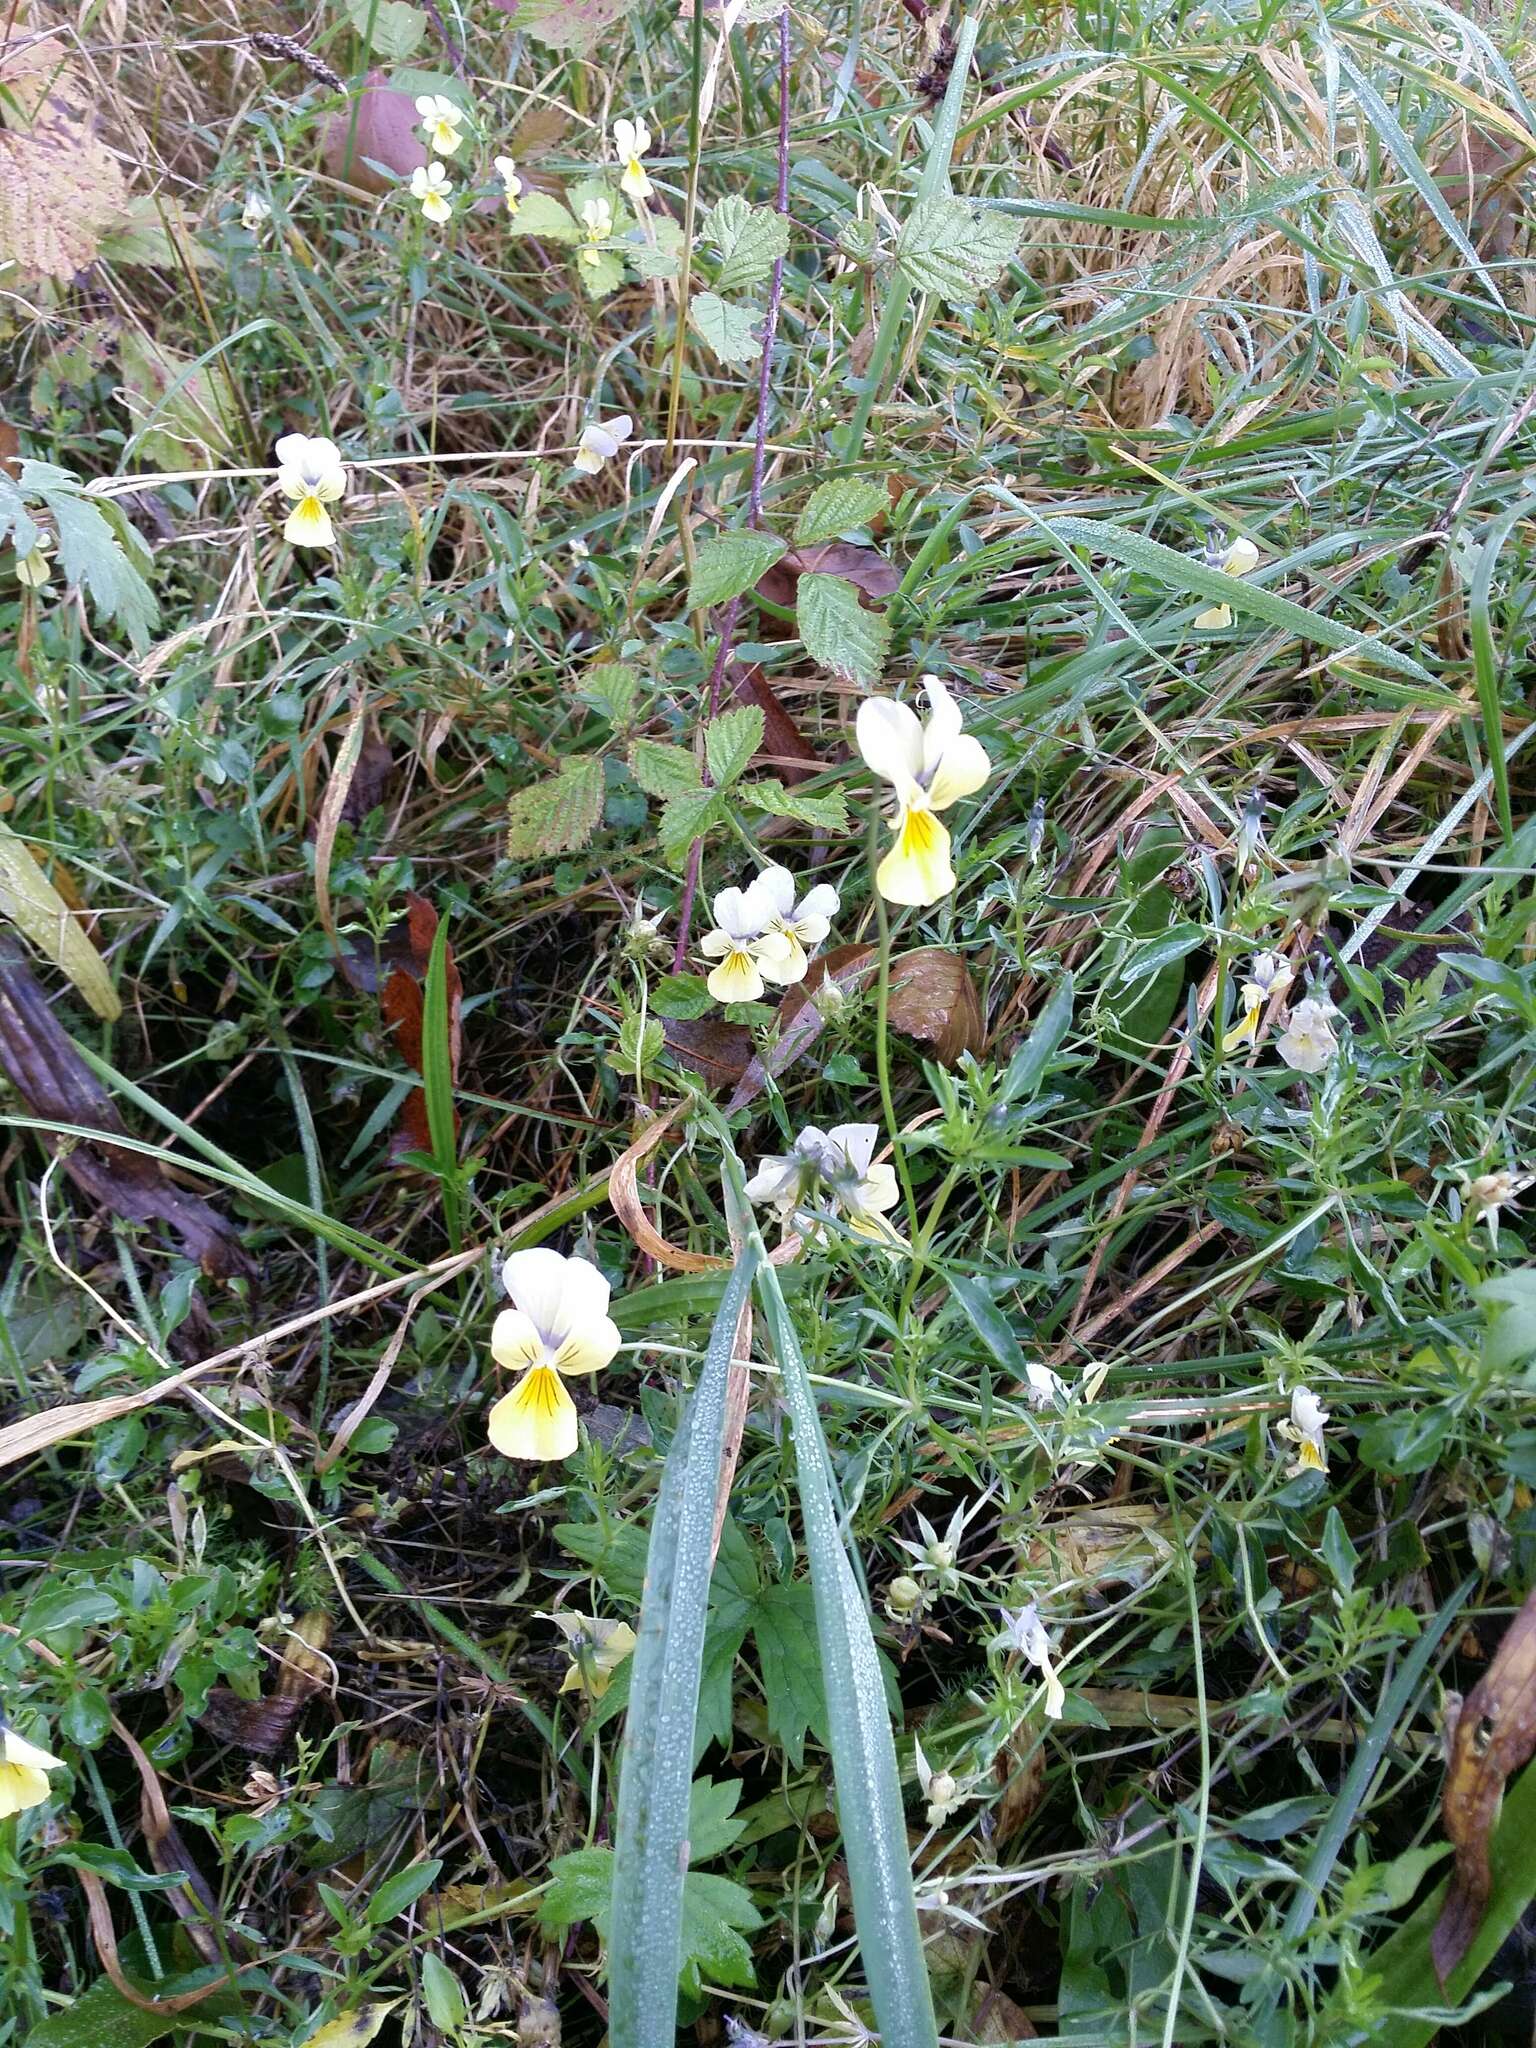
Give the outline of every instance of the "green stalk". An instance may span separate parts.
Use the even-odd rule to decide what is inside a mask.
[[[877,918],[878,954],[876,1058],[881,1103],[895,1163],[905,1199],[909,1241],[915,1246],[919,1227],[916,1203],[907,1164],[900,1145],[890,1070],[889,1017],[891,933],[885,901],[876,885],[871,891]],[[871,812],[868,846],[870,869],[873,876],[877,863],[881,821],[878,807]]]
[[[692,252],[694,244],[702,132],[700,116],[703,63],[703,5],[696,5],[693,11],[691,45],[691,98],[689,122],[689,161],[680,268],[677,284],[676,327],[667,414],[665,460],[670,467],[674,456],[686,338]]]
[[[979,16],[968,11],[959,27],[953,66],[916,193],[917,204],[940,196],[947,183],[971,61],[979,30]],[[884,382],[905,321],[912,288],[898,268],[890,277],[889,294],[880,320],[867,371],[858,394],[854,414],[845,434],[842,450],[843,460],[857,459],[862,449],[874,402]]]

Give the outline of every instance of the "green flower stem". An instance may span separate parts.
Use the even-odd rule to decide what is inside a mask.
[[[952,69],[916,194],[917,204],[939,196],[947,182],[972,57],[979,30],[979,17],[969,11],[960,24]],[[874,402],[884,383],[905,322],[911,288],[899,269],[895,269],[851,422],[845,432],[842,449],[843,460],[854,460],[861,454]]]
[[[900,1145],[890,1073],[889,1018],[891,931],[885,902],[876,884],[872,891],[878,930],[878,965],[876,1059],[881,1102],[896,1169],[904,1194],[909,1238],[915,1249],[919,1228],[915,1197],[906,1161]],[[868,837],[868,856],[872,877],[878,864],[881,821],[878,807],[872,807]]]
[[[700,116],[703,64],[703,6],[694,6],[691,39],[691,86],[688,143],[688,172],[681,256],[677,285],[676,326],[667,413],[665,461],[670,467],[674,456],[686,343],[688,301],[691,278],[691,260],[695,237],[702,131]]]

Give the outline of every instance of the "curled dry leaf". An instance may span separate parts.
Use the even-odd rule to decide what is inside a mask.
[[[321,138],[322,160],[329,175],[370,193],[381,194],[395,189],[395,181],[374,168],[375,163],[403,178],[429,161],[413,96],[389,85],[383,71],[371,70],[352,102],[325,122]]]
[[[200,1725],[218,1740],[254,1754],[274,1754],[286,1745],[307,1702],[332,1681],[333,1667],[324,1653],[332,1632],[328,1615],[314,1610],[299,1616],[279,1661],[277,1682],[269,1696],[254,1701],[241,1697],[225,1686],[211,1689],[203,1713],[196,1717]]]
[[[403,964],[392,965],[381,993],[381,1010],[403,1059],[418,1073],[422,1073],[426,978],[438,922],[437,910],[421,896],[409,895],[405,932],[408,949]],[[431,1154],[433,1150],[424,1089],[416,1088],[407,1096],[390,1148],[393,1156],[413,1151]],[[452,1078],[457,1083],[460,1062],[462,985],[450,945],[445,956],[449,1055]],[[455,1110],[455,1133],[459,1124]]]
[[[946,948],[929,947],[908,952],[891,964],[889,1011],[890,1026],[930,1046],[936,1060],[953,1067],[964,1053],[980,1054],[986,1037],[979,995],[962,958]]]
[[[665,1116],[650,1122],[610,1169],[609,1196],[611,1205],[639,1250],[671,1270],[681,1272],[702,1272],[726,1269],[733,1263],[728,1258],[696,1253],[670,1243],[655,1230],[641,1200],[638,1181],[640,1167],[676,1123],[685,1105],[680,1104]],[[773,1264],[788,1263],[800,1250],[800,1238],[791,1235],[769,1254]]]
[[[882,600],[895,594],[902,580],[901,573],[879,550],[854,543],[835,540],[791,549],[763,575],[755,588],[768,601],[787,608],[794,605],[800,575],[807,573],[829,574],[851,584],[870,600]]]
[[[56,1019],[18,944],[0,937],[0,1066],[33,1115],[51,1123],[95,1129],[114,1137],[127,1134],[117,1110]],[[105,1209],[132,1222],[167,1225],[207,1274],[220,1276],[250,1269],[232,1226],[203,1199],[173,1184],[155,1158],[112,1144],[46,1138],[42,1141],[55,1147],[71,1180]]]
[[[1442,1820],[1455,1852],[1454,1873],[1431,1942],[1431,1956],[1442,1987],[1477,1935],[1492,1889],[1489,1842],[1508,1778],[1536,1753],[1536,1591],[1532,1592],[1507,1630],[1490,1667],[1464,1701],[1454,1727],[1442,1798]]]

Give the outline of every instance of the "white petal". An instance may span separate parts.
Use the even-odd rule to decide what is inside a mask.
[[[767,919],[761,912],[761,898],[754,898],[751,891],[733,887],[722,891],[714,898],[713,913],[718,927],[731,936],[740,939],[752,938],[760,933]]]
[[[937,811],[944,810],[963,797],[973,794],[984,786],[991,773],[991,761],[980,742],[973,737],[962,733],[950,741],[933,773],[928,792],[930,806]]]
[[[841,1160],[846,1161],[860,1180],[867,1178],[879,1134],[879,1127],[873,1123],[856,1123],[834,1127],[828,1135],[828,1145],[836,1150]]]
[[[621,156],[627,157],[637,154],[636,141],[637,131],[634,123],[626,118],[619,118],[613,122],[612,132],[616,148]]]
[[[616,446],[630,438],[633,431],[633,421],[631,416],[626,414],[612,417],[606,423],[606,430]]]
[[[963,728],[963,714],[947,687],[939,677],[930,674],[922,677],[922,685],[931,709],[923,730],[923,773],[931,779],[947,752],[961,735]]]
[[[1227,574],[1237,577],[1245,577],[1256,567],[1260,559],[1260,551],[1254,543],[1245,537],[1240,536],[1232,543],[1221,566]]]
[[[816,884],[801,898],[796,908],[797,923],[809,918],[817,918],[829,920],[837,914],[840,906],[839,892],[831,884]]]
[[[754,1203],[773,1202],[780,1193],[798,1181],[802,1166],[799,1160],[781,1155],[768,1155],[761,1160],[756,1171],[746,1184],[747,1197]]]
[[[559,1333],[562,1337],[600,1323],[607,1318],[611,1292],[610,1283],[597,1266],[585,1258],[569,1257],[564,1260],[564,1274],[560,1310],[561,1323]]]
[[[290,433],[279,438],[275,444],[275,454],[279,465],[296,469],[300,467],[309,444],[309,437],[301,433]]]
[[[510,1253],[503,1263],[502,1282],[513,1303],[529,1317],[541,1335],[547,1340],[555,1333],[564,1292],[566,1260],[558,1253],[545,1246]]]
[[[796,899],[796,884],[790,871],[783,866],[773,865],[761,871],[752,886],[768,904],[774,917],[786,920],[794,914]]]
[[[861,757],[874,773],[904,791],[920,776],[923,762],[923,729],[913,709],[892,699],[876,697],[860,704],[855,723],[856,744]]]

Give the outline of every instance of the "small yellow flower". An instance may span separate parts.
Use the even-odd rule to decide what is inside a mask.
[[[334,532],[327,506],[343,499],[347,488],[347,473],[335,444],[326,438],[292,434],[280,438],[274,446],[279,465],[278,490],[294,504],[283,529],[285,539],[294,546],[328,548],[334,546]]]
[[[420,202],[423,218],[437,225],[445,224],[452,216],[453,210],[450,195],[454,189],[441,164],[435,161],[426,166],[419,166],[412,172],[410,186],[411,195]]]
[[[803,981],[810,963],[810,952],[830,935],[830,919],[838,912],[840,901],[837,890],[827,883],[815,885],[799,897],[795,880],[788,869],[775,865],[764,870],[756,881],[772,907],[766,931],[780,936],[787,942],[784,956],[759,957],[764,978],[783,986]]]
[[[620,182],[622,191],[636,204],[644,204],[653,194],[653,185],[643,167],[641,160],[651,146],[653,138],[644,121],[620,118],[613,123],[612,133],[619,156],[626,161]]]
[[[824,1218],[840,1213],[854,1234],[904,1251],[905,1242],[885,1217],[901,1198],[894,1166],[872,1161],[879,1128],[870,1123],[840,1125],[827,1132],[809,1125],[800,1132],[789,1155],[769,1155],[762,1159],[745,1189],[751,1202],[773,1208],[785,1230],[794,1227],[813,1242],[824,1239]]]
[[[598,1372],[612,1360],[622,1339],[609,1315],[610,1283],[591,1262],[538,1248],[513,1253],[504,1261],[502,1279],[514,1305],[497,1316],[490,1342],[495,1362],[522,1375],[515,1386],[493,1406],[487,1422],[491,1444],[505,1456],[542,1462],[561,1460],[573,1456],[578,1444],[577,1411],[562,1376]]]
[[[1253,957],[1249,978],[1243,983],[1240,994],[1241,1014],[1239,1021],[1223,1037],[1223,1050],[1229,1052],[1242,1045],[1254,1043],[1260,1014],[1271,997],[1284,991],[1294,978],[1288,964],[1280,953],[1262,952]]]
[[[45,1804],[50,1796],[48,1772],[65,1768],[63,1761],[27,1741],[10,1728],[0,1725],[0,1820],[7,1819],[29,1809]]]
[[[1312,1074],[1323,1072],[1337,1054],[1338,1046],[1331,1020],[1337,1013],[1331,1004],[1308,997],[1291,1009],[1286,1031],[1275,1043],[1275,1049],[1286,1065],[1295,1071]]]
[[[792,943],[785,934],[772,928],[776,902],[760,876],[745,889],[728,888],[714,898],[715,927],[699,943],[705,957],[718,961],[705,983],[711,996],[722,1004],[755,1001],[763,996],[765,974],[784,983],[796,977],[782,971],[792,963]]]
[[[20,584],[35,591],[48,586],[51,575],[51,565],[48,558],[53,543],[47,534],[40,534],[38,540],[25,555],[18,553],[15,565],[15,573]]]
[[[566,1638],[572,1660],[560,1688],[561,1693],[580,1692],[593,1701],[600,1700],[610,1687],[613,1673],[633,1652],[637,1638],[628,1624],[563,1610],[543,1617],[552,1620]]]
[[[1253,542],[1240,536],[1210,564],[1227,574],[1239,578],[1248,576],[1260,561],[1260,552]],[[1232,624],[1232,611],[1226,603],[1221,602],[1199,613],[1193,623],[1198,629],[1223,630]]]
[[[494,161],[494,166],[502,182],[505,208],[509,216],[515,216],[519,208],[521,196],[524,189],[523,182],[517,173],[515,162],[511,157],[499,156]]]
[[[453,156],[464,140],[461,130],[465,117],[463,110],[451,99],[443,94],[419,96],[414,103],[429,147],[440,156]]]
[[[859,708],[855,727],[858,749],[867,766],[893,787],[896,808],[894,843],[876,870],[876,886],[887,902],[928,908],[952,892],[955,885],[948,832],[936,814],[983,787],[990,773],[990,761],[978,740],[962,731],[962,713],[940,678],[930,675],[921,679],[931,710],[925,722],[908,706],[887,698],[869,698]]]
[[[1296,1447],[1296,1456],[1287,1469],[1287,1477],[1294,1477],[1306,1470],[1326,1472],[1328,1460],[1323,1431],[1329,1419],[1329,1412],[1306,1386],[1298,1385],[1292,1392],[1289,1419],[1278,1424],[1278,1433]]]
[[[574,467],[585,474],[597,474],[606,462],[617,454],[620,446],[633,434],[633,421],[630,415],[619,415],[602,422],[590,421],[582,429],[578,450],[574,458]]]
[[[588,198],[582,205],[581,215],[585,231],[585,241],[578,253],[579,260],[590,267],[597,267],[602,257],[601,245],[610,238],[613,232],[613,218],[610,204],[604,197]]]

